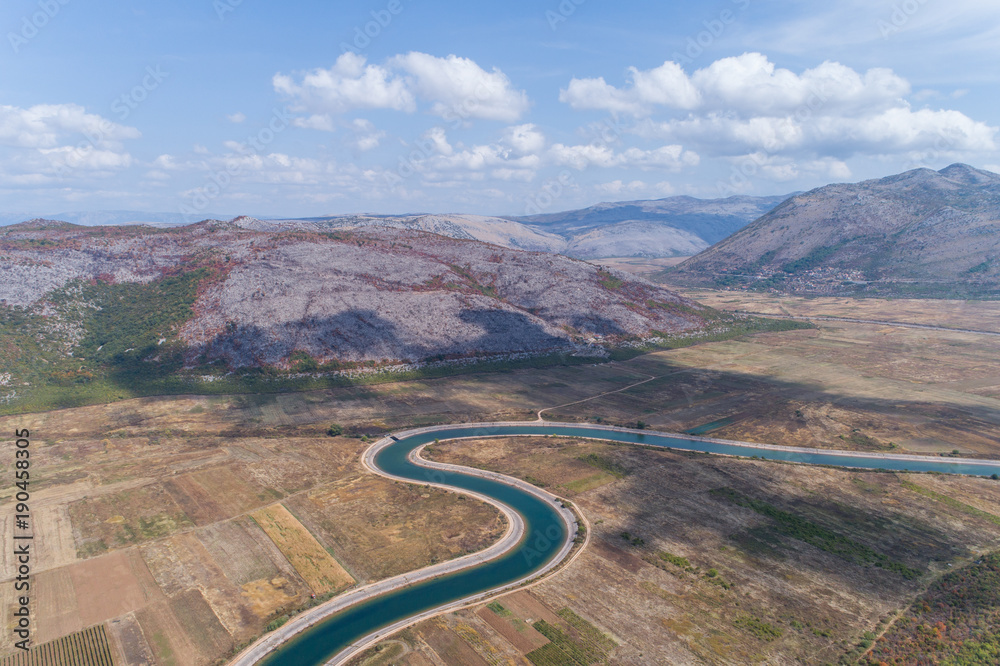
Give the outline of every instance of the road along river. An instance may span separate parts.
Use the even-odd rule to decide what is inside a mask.
[[[893,454],[879,454],[782,447],[596,425],[532,422],[449,425],[406,431],[381,439],[366,451],[363,463],[374,472],[393,479],[444,488],[472,496],[497,506],[508,518],[508,531],[502,540],[485,551],[356,589],[301,615],[244,651],[233,663],[242,666],[259,663],[268,666],[312,666],[341,663],[387,635],[403,627],[446,610],[457,608],[541,576],[555,568],[570,552],[576,531],[575,517],[555,497],[524,482],[498,474],[426,461],[418,456],[421,448],[432,441],[505,436],[570,436],[717,454],[840,467],[947,473],[980,476],[1000,474],[1000,461],[959,459]]]

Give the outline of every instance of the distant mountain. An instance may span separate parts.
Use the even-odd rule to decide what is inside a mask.
[[[1000,296],[1000,175],[959,163],[938,171],[919,169],[890,177],[853,184],[830,185],[794,197],[740,231],[663,274],[663,279],[675,284],[724,286],[806,293],[859,293],[925,296]]]
[[[663,257],[690,256],[729,236],[780,204],[787,196],[763,197],[737,196],[716,200],[704,200],[683,196],[662,199],[599,204],[585,209],[549,214],[509,218],[545,232],[561,236],[567,242],[563,254],[586,259],[608,257]]]
[[[164,213],[136,211],[81,211],[52,214],[0,213],[0,226],[19,223],[34,219],[54,219],[85,226],[112,226],[142,224],[156,226],[180,226],[190,224],[205,219],[221,219],[231,217],[209,213],[205,213],[194,219],[180,213]]]
[[[563,238],[507,219],[472,215],[419,215],[401,216],[346,215],[340,216],[307,218],[271,221],[271,230],[291,225],[301,227],[309,225],[317,229],[348,229],[391,228],[424,231],[456,239],[476,240],[514,249],[555,253],[562,253],[567,244]]]
[[[33,219],[38,218],[43,216],[32,213],[0,212],[0,226],[5,226],[10,224],[14,224],[27,221]]]
[[[439,214],[387,215],[363,214],[277,219],[262,219],[244,216],[234,219],[237,225],[248,230],[275,231],[286,229],[314,230],[388,228],[424,231],[452,238],[485,242],[508,248],[562,254],[579,259],[595,259],[613,257],[643,257],[648,258],[692,256],[743,227],[783,201],[786,197],[741,197],[716,200],[701,200],[690,197],[674,197],[662,200],[599,204],[587,209],[521,218],[507,218],[462,214]],[[113,226],[141,224],[152,226],[180,226],[195,222],[180,213],[156,213],[133,211],[93,211],[40,215],[0,214],[0,225],[21,222],[36,218],[56,219],[85,226]],[[230,219],[229,217],[205,214],[205,219]]]

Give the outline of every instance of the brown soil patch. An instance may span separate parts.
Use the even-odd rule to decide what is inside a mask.
[[[133,612],[108,623],[108,633],[112,643],[116,648],[116,654],[123,666],[151,666],[155,663],[152,651]]]
[[[171,604],[165,601],[160,601],[137,612],[136,617],[157,666],[200,666],[210,663],[209,656],[202,654],[197,648],[193,637],[188,636],[173,611]]]
[[[524,655],[550,642],[547,638],[521,619],[516,617],[501,617],[488,608],[482,608],[477,611],[477,615],[494,629]]]
[[[529,592],[520,591],[500,598],[500,603],[518,617],[532,624],[541,619],[553,625],[560,625],[564,622],[547,606]]]
[[[194,534],[187,533],[141,547],[142,555],[161,590],[171,598],[179,597],[193,590],[202,594],[223,626],[234,635],[241,638],[249,633],[249,628],[253,626],[255,619],[243,602],[238,588],[226,578],[211,556]]]
[[[68,568],[75,588],[78,613],[85,627],[141,608],[151,602],[160,599],[162,595],[144,562],[136,550],[115,551],[109,555],[78,563]]]
[[[234,642],[229,633],[219,620],[200,590],[190,589],[171,599],[170,604],[174,614],[188,637],[192,638],[196,646],[203,655],[210,656],[225,653],[232,649]]]
[[[436,656],[446,664],[461,664],[467,666],[490,666],[465,640],[442,624],[431,628],[425,633],[423,637],[428,646],[432,649]]]
[[[164,482],[164,486],[182,509],[198,526],[213,523],[247,512],[273,499],[265,490],[250,479],[237,477],[232,467],[228,466],[207,470],[199,471]]]
[[[35,578],[33,587],[36,591],[34,620],[36,629],[33,639],[38,643],[44,643],[80,630],[85,626],[79,615],[79,606],[76,590],[68,567],[40,573]]]

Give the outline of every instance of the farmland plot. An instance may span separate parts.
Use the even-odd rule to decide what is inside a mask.
[[[281,504],[254,513],[253,518],[289,561],[298,573],[306,582],[315,594],[320,595],[339,590],[350,585],[355,581],[345,569],[332,557],[306,528]]]

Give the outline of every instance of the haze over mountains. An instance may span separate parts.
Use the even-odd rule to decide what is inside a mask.
[[[564,254],[585,259],[611,257],[667,257],[690,256],[727,237],[780,204],[787,196],[756,197],[738,196],[715,200],[704,200],[686,196],[678,196],[664,199],[599,204],[585,209],[525,217],[511,218],[534,227],[563,237],[568,242]]]
[[[111,211],[76,211],[51,214],[27,213],[0,213],[0,226],[20,223],[35,219],[44,219],[57,220],[79,225],[90,226],[98,226],[144,224],[158,226],[181,226],[200,220],[193,220],[181,213],[170,213],[120,210]],[[217,214],[205,213],[201,219],[220,219],[232,217]]]
[[[733,233],[783,201],[787,197],[754,197],[742,196],[719,200],[702,200],[689,197],[675,197],[659,200],[600,204],[587,209],[522,218],[509,218],[462,214],[379,215],[369,214],[259,220],[245,217],[237,218],[241,226],[260,230],[297,229],[325,230],[382,227],[425,231],[457,239],[477,240],[515,249],[556,253],[577,258],[638,257],[652,258],[690,256]],[[128,211],[95,211],[39,216],[20,214],[0,214],[0,223],[22,222],[37,217],[90,226],[145,223],[160,226],[190,224],[192,220],[181,214]],[[230,219],[207,214],[205,219]]]
[[[753,223],[666,273],[663,278],[678,284],[776,289],[804,293],[867,293],[954,296],[997,295],[1000,291],[1000,175],[957,163],[939,171],[923,168],[890,177],[853,184],[830,185],[793,197]]]

